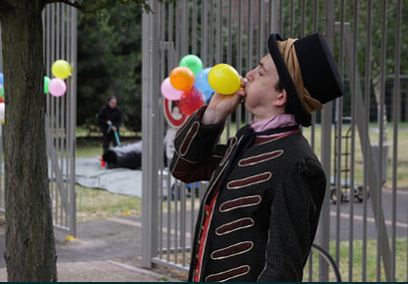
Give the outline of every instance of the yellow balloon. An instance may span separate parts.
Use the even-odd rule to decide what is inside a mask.
[[[54,62],[52,66],[52,73],[56,78],[65,79],[69,77],[71,75],[72,69],[71,65],[66,61],[64,60],[58,60]]]
[[[216,93],[224,95],[232,95],[236,93],[240,88],[240,77],[237,71],[231,66],[227,64],[217,64],[211,69],[208,75],[208,80],[210,85]]]

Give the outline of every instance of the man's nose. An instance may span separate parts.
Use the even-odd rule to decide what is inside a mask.
[[[251,71],[247,72],[246,77],[248,80],[248,81],[252,81],[253,79],[253,74],[254,70],[249,70]]]

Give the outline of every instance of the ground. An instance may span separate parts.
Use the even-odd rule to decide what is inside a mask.
[[[78,228],[77,239],[70,241],[65,240],[66,234],[56,230],[59,281],[151,281],[186,280],[186,273],[159,267],[149,270],[141,269],[141,203],[140,198],[114,194],[105,191],[77,186]],[[331,240],[336,240],[336,210],[340,210],[339,226],[342,231],[339,235],[340,263],[342,274],[348,275],[348,267],[350,208],[350,203],[343,203],[339,205],[331,205]],[[398,263],[402,264],[406,263],[406,253],[407,249],[406,234],[408,227],[406,220],[406,206],[408,199],[408,190],[401,189],[397,193],[397,224],[396,228],[397,246],[397,259],[401,259]],[[357,203],[353,205],[354,223],[353,240],[354,252],[353,259],[356,264],[353,272],[355,279],[359,279],[361,272],[362,242],[362,219],[364,214],[362,205]],[[369,278],[375,277],[375,244],[376,232],[374,222],[369,205],[368,210],[368,228],[367,232],[368,246],[368,268]],[[391,192],[386,183],[383,192],[383,203],[388,229],[391,216]],[[92,157],[98,155],[100,147],[96,145],[88,145],[84,147],[78,147],[77,156],[82,157]],[[0,257],[0,281],[6,281],[6,275],[4,259]],[[4,224],[0,223],[0,254],[4,249]],[[331,254],[335,256],[336,241],[332,241],[330,247]],[[167,199],[163,203],[164,213],[166,210]],[[405,271],[403,267],[396,273]],[[179,203],[173,200],[172,205]],[[407,157],[403,155],[404,162]],[[402,145],[407,141],[401,141]],[[174,231],[172,227],[169,231]],[[314,261],[315,266],[318,261]]]

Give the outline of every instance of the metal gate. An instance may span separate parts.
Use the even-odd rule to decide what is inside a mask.
[[[184,54],[199,55],[206,67],[222,62],[234,65],[242,76],[254,66],[267,51],[265,40],[271,32],[278,32],[284,37],[299,37],[318,31],[325,36],[335,56],[345,89],[344,97],[326,105],[323,111],[313,116],[313,126],[302,130],[322,162],[329,181],[323,206],[318,234],[315,241],[330,252],[340,269],[343,279],[350,281],[408,281],[408,217],[407,206],[408,198],[407,155],[403,154],[402,147],[408,146],[408,132],[401,121],[401,80],[408,71],[408,66],[403,65],[401,46],[408,36],[401,33],[406,25],[407,10],[402,1],[342,0],[338,1],[228,0],[194,0],[162,1],[150,0],[150,5],[154,12],[143,16],[143,134],[144,144],[143,167],[143,230],[142,234],[143,262],[146,267],[156,263],[183,270],[188,268],[193,232],[200,198],[205,190],[205,183],[188,185],[172,180],[163,161],[163,136],[168,127],[162,115],[162,101],[159,88],[161,82]],[[323,258],[312,252],[305,268],[304,280],[334,280],[334,275]],[[225,142],[228,137],[250,120],[250,115],[240,108],[229,119],[220,142]]]
[[[58,59],[64,59],[72,64],[73,69],[72,76],[66,80],[67,90],[65,96],[57,98],[46,94],[46,129],[48,160],[48,164],[50,183],[50,195],[52,203],[52,210],[54,227],[75,236],[76,234],[76,209],[75,186],[75,152],[76,104],[77,28],[77,9],[61,3],[56,3],[47,5],[43,12],[43,36],[44,54],[46,73],[48,77],[52,78],[51,70],[51,66],[54,61]],[[5,208],[4,191],[4,181],[2,177],[0,181],[0,211],[4,212]],[[1,145],[0,159],[3,165],[3,145]],[[4,174],[4,168],[1,166],[1,173]]]

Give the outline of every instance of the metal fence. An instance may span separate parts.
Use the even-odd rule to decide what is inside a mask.
[[[323,111],[313,116],[313,126],[302,130],[320,159],[329,179],[316,242],[330,252],[340,269],[343,279],[350,281],[408,281],[408,205],[408,156],[402,148],[408,146],[408,134],[406,124],[401,124],[401,79],[408,70],[401,48],[408,35],[403,35],[407,9],[401,0],[389,1],[352,1],[206,0],[150,1],[154,13],[143,15],[143,133],[144,137],[143,174],[143,229],[142,236],[143,264],[148,267],[155,263],[182,270],[188,269],[194,226],[201,197],[205,190],[205,183],[186,185],[171,178],[163,160],[163,135],[171,129],[162,115],[163,100],[159,88],[161,82],[184,54],[199,55],[207,67],[222,62],[232,64],[243,76],[268,52],[265,41],[271,32],[278,32],[284,37],[299,37],[318,31],[325,36],[335,56],[345,89],[344,97],[326,105]],[[312,251],[305,269],[305,281],[328,281],[334,277],[326,262]],[[220,142],[224,141],[252,118],[250,114],[240,107],[229,119]]]
[[[75,236],[76,234],[76,209],[75,186],[75,144],[76,112],[76,94],[77,30],[77,9],[61,3],[56,3],[47,5],[42,14],[44,35],[43,40],[46,75],[52,78],[51,70],[51,66],[54,61],[58,59],[64,59],[71,63],[73,67],[72,76],[66,80],[67,86],[67,91],[64,97],[54,97],[48,94],[46,97],[46,126],[48,161],[50,184],[50,192],[52,204],[52,210],[54,227]],[[4,191],[4,183],[2,178],[0,184],[0,211],[4,212],[5,208]],[[3,165],[3,148],[1,144],[0,159]],[[3,166],[0,173],[4,174]]]

